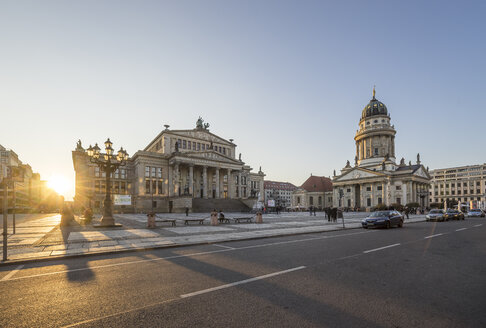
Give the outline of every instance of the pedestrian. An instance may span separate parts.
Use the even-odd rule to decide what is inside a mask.
[[[405,210],[406,219],[409,219],[409,209],[406,205]]]
[[[310,216],[312,216],[313,207],[311,206],[310,205],[309,210]]]
[[[316,207],[313,207],[314,215],[315,217],[316,215]]]
[[[186,218],[187,217],[189,212],[189,208],[187,206],[185,209]]]

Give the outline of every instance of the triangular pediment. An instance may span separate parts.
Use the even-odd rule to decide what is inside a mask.
[[[348,172],[347,172],[340,176],[337,177],[332,181],[337,182],[346,181],[360,179],[366,178],[381,177],[386,175],[382,173],[359,168],[353,168],[353,169]]]
[[[414,172],[413,175],[419,176],[427,179],[431,179],[430,175],[428,173],[424,167],[422,166]]]

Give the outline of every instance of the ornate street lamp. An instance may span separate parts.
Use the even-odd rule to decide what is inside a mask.
[[[90,162],[98,165],[101,171],[104,171],[106,176],[106,195],[103,203],[104,207],[103,211],[103,215],[101,219],[100,226],[106,227],[107,226],[116,226],[112,211],[111,190],[111,175],[121,166],[125,166],[129,156],[127,152],[121,147],[117,154],[114,154],[114,150],[112,147],[112,143],[109,138],[105,142],[105,149],[106,153],[100,153],[100,149],[96,143],[94,147],[89,146],[87,153],[90,159]]]

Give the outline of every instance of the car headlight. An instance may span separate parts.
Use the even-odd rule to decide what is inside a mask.
[[[425,218],[430,219],[430,216],[428,215],[425,216],[427,217]]]

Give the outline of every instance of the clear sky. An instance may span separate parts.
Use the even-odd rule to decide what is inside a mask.
[[[71,185],[65,194],[69,199],[74,193],[74,172],[71,155],[79,138],[86,146],[112,138],[115,150],[122,146],[131,154],[143,148],[168,124],[174,129],[193,129],[199,115],[210,124],[210,131],[226,139],[233,138],[244,161],[256,170],[261,166],[268,180],[288,181],[300,186],[310,174],[330,176],[335,168],[338,172],[355,154],[354,136],[363,107],[369,102],[375,84],[377,98],[387,106],[396,130],[396,156],[414,161],[419,151],[424,165],[434,168],[484,163],[486,115],[486,1],[272,1],[268,0],[248,1],[142,1],[47,1],[0,0],[0,102],[1,114],[0,144],[13,150],[44,179],[64,175]]]

